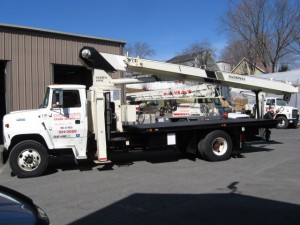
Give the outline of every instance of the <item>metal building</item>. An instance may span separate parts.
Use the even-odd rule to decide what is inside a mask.
[[[78,60],[78,55],[79,49],[85,45],[93,46],[99,51],[116,54],[122,54],[125,43],[126,42],[72,34],[32,28],[0,24],[0,67],[1,85],[0,89],[5,89],[6,111],[34,108],[38,107],[43,97],[46,86],[53,83],[70,83],[90,85],[91,77],[86,75],[91,72],[82,67]],[[120,77],[122,74],[114,74],[113,77]],[[1,99],[5,96],[0,96]]]
[[[60,84],[83,84],[90,86],[92,82],[91,72],[82,66],[78,60],[78,53],[81,47],[87,45],[92,46],[98,50],[104,52],[116,54],[122,54],[125,42],[117,40],[113,40],[74,34],[53,31],[41,29],[4,24],[0,24],[0,117],[1,125],[3,116],[10,111],[37,108],[41,103],[47,85],[55,83]],[[122,73],[111,74],[114,78],[121,77]]]

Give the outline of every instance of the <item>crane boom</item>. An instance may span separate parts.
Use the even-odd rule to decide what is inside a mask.
[[[177,99],[194,98],[209,98],[220,97],[215,85],[199,84],[201,85],[189,86],[175,88],[171,88],[159,90],[146,91],[140,92],[127,93],[126,96],[137,101],[163,100]]]
[[[281,94],[289,96],[294,93],[298,93],[298,87],[295,86],[288,82],[275,81],[256,77],[239,75],[217,71],[210,71],[198,68],[176,64],[131,57],[124,56],[99,52],[91,47],[83,47],[80,51],[80,59],[84,65],[91,68],[100,69],[107,71],[127,71],[136,72],[144,74],[152,74],[157,76],[162,80],[189,80],[218,85],[221,85],[250,90],[256,92],[263,92],[277,94]]]

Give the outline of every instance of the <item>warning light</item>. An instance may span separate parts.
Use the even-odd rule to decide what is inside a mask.
[[[226,111],[222,116],[222,118],[227,119],[228,119],[228,113]]]

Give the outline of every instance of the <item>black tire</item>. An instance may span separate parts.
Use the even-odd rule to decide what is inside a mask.
[[[198,151],[203,158],[209,161],[222,161],[227,160],[230,158],[232,151],[232,141],[229,135],[225,132],[220,130],[216,130],[206,135],[204,139],[199,141],[198,146]]]
[[[276,118],[277,122],[276,128],[279,129],[285,129],[287,128],[289,124],[287,118],[283,116],[280,116]]]
[[[21,178],[35,177],[43,174],[47,168],[49,159],[48,153],[45,147],[41,143],[34,141],[28,140],[19,143],[12,149],[9,160],[11,168],[14,174]]]
[[[204,153],[203,148],[205,148],[201,146],[203,146],[203,143],[204,139],[203,139],[199,141],[197,148],[199,154],[201,158],[205,159]]]

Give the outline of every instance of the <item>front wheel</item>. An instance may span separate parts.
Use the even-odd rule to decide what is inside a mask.
[[[199,142],[198,147],[198,152],[199,152],[201,156],[210,161],[221,161],[229,159],[230,156],[232,152],[232,141],[229,135],[225,132],[220,130],[217,130],[207,134],[205,138]]]
[[[45,171],[47,169],[49,157],[48,153],[45,147],[41,143],[34,141],[29,140],[18,143],[12,150],[10,157],[10,165],[12,170],[18,177],[23,178],[34,177],[42,175]]]
[[[287,118],[283,116],[278,116],[280,117],[276,118],[277,122],[276,128],[279,129],[286,129],[288,126],[289,125],[288,122]]]

